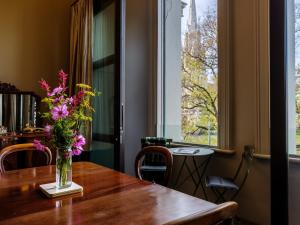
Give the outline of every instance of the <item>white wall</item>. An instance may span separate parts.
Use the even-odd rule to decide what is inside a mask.
[[[141,137],[148,136],[148,121],[149,111],[148,107],[149,89],[151,78],[151,43],[152,11],[151,1],[145,0],[126,0],[126,27],[125,60],[125,123],[125,172],[134,176],[134,160],[141,146],[140,141]]]

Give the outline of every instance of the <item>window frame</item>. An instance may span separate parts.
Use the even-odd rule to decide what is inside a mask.
[[[218,146],[210,146],[196,143],[174,142],[174,143],[198,146],[212,147],[222,149],[230,149],[232,146],[231,135],[232,125],[231,114],[232,110],[231,108],[232,102],[231,98],[232,94],[231,67],[232,62],[231,47],[231,5],[230,0],[218,0],[217,3],[218,31],[218,102]],[[164,104],[165,100],[164,91],[165,80],[164,73],[165,69],[164,65],[165,51],[164,47],[165,39],[165,23],[163,17],[165,19],[164,0],[157,0],[157,23],[156,42],[157,48],[156,73],[156,88],[155,92],[156,96],[156,102],[155,106],[156,112],[156,136],[164,136]]]

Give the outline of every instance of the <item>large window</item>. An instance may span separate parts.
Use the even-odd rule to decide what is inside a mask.
[[[114,146],[115,140],[114,135],[115,131],[114,127],[115,123],[114,117],[115,113],[115,84],[116,76],[115,61],[116,57],[115,50],[115,12],[116,8],[115,1],[110,0],[102,1],[95,0],[94,3],[93,49],[93,88],[101,92],[101,95],[93,100],[93,106],[95,110],[92,123],[92,143],[90,155],[90,159],[94,162],[113,168],[114,168]]]
[[[218,95],[219,70],[218,55],[218,9],[217,0],[167,0],[163,2],[162,13],[162,19],[163,25],[161,29],[163,55],[162,58],[162,78],[162,117],[161,132],[165,137],[172,138],[173,141],[214,146],[218,145],[219,112]]]
[[[295,84],[294,89],[295,87],[295,93],[293,93],[295,96],[296,108],[295,106],[296,114],[296,154],[300,155],[300,0],[295,0],[294,11],[295,18],[293,22],[294,22],[294,26],[295,40],[294,38],[295,44],[295,61],[293,62],[295,66],[294,69],[294,74],[293,81]]]
[[[289,154],[300,155],[300,0],[295,0],[293,1],[289,1],[287,8],[289,16],[287,20],[287,55],[288,87],[288,111],[289,115],[288,119],[289,135]]]

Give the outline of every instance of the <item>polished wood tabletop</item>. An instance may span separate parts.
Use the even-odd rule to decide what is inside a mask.
[[[113,225],[111,224],[134,225],[154,225],[163,224],[192,214],[206,211],[215,207],[215,204],[196,198],[174,190],[144,181],[141,181],[135,178],[89,162],[78,162],[73,164],[73,181],[84,187],[83,193],[65,196],[52,199],[46,198],[39,189],[39,184],[54,182],[55,178],[55,166],[49,166],[26,169],[11,171],[6,174],[0,175],[0,224],[10,225],[11,224],[28,224],[32,225],[39,224],[82,224],[86,225],[93,224]]]

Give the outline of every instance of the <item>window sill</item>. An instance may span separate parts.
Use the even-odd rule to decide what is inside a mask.
[[[266,160],[270,160],[271,159],[271,155],[267,154],[254,154],[254,157],[258,159]],[[289,157],[289,162],[292,163],[300,164],[300,157],[295,156],[291,155]]]
[[[177,142],[171,142],[169,147],[171,148],[184,147],[200,147],[207,148],[211,148],[213,149],[217,147],[215,146],[204,145],[196,144],[189,143]]]
[[[271,156],[269,154],[265,154],[255,153],[254,156],[254,158],[266,160],[270,160]]]
[[[228,155],[233,155],[237,152],[234,150],[224,149],[212,148],[216,153]]]
[[[300,164],[300,158],[296,156],[290,156],[289,158],[289,162],[293,163]]]

